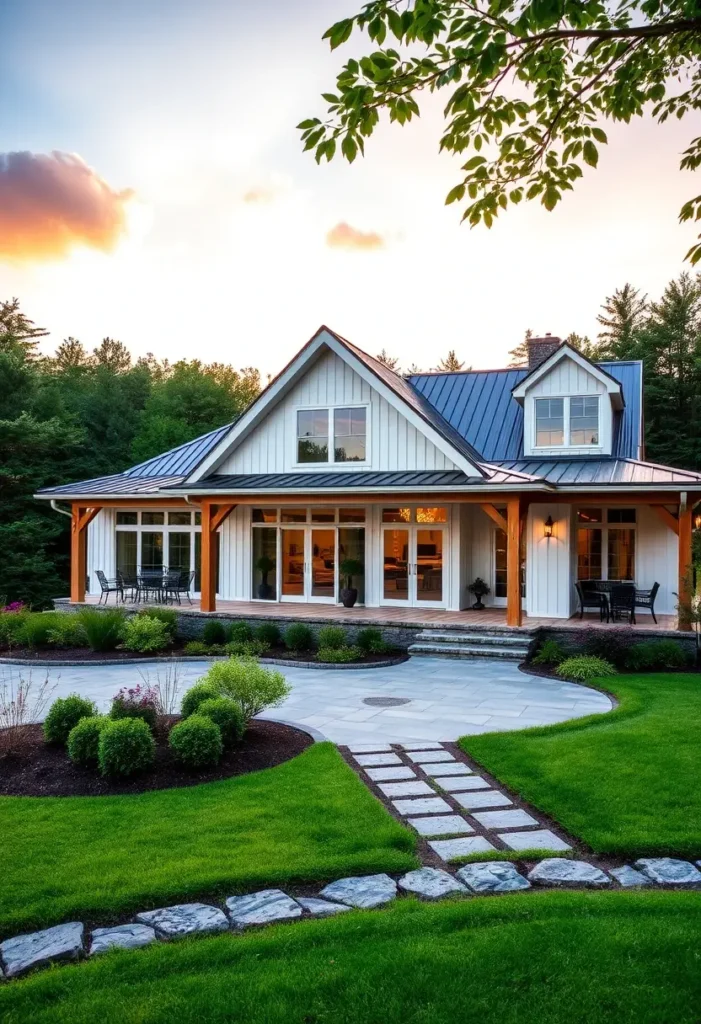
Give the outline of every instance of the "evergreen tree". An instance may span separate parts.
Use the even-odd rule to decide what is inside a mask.
[[[37,350],[40,338],[48,336],[49,332],[42,328],[36,327],[33,321],[20,311],[18,297],[5,301],[0,301],[0,351],[12,351],[19,348],[30,360],[38,357]]]
[[[459,361],[454,350],[449,350],[447,356],[441,360],[436,368],[438,371],[449,372],[458,372],[462,370],[465,362]]]
[[[635,358],[635,353],[639,338],[639,333],[645,322],[647,311],[647,296],[640,296],[639,290],[627,283],[621,288],[616,290],[612,296],[608,296],[597,318],[598,323],[604,328],[598,335],[597,359],[624,359]]]
[[[528,364],[528,342],[533,336],[533,332],[530,328],[525,331],[524,340],[513,349],[509,351],[510,361],[510,366],[522,366]]]
[[[91,359],[82,343],[76,338],[70,336],[61,342],[57,349],[52,361],[56,369],[63,371],[78,370],[87,369],[91,363]]]
[[[93,350],[93,356],[98,366],[106,367],[116,374],[125,373],[131,368],[131,356],[125,345],[117,340],[105,337],[99,346]]]
[[[598,346],[594,343],[586,336],[582,336],[574,332],[572,332],[564,339],[566,343],[586,357],[595,361],[600,358]]]
[[[393,357],[388,354],[384,347],[381,352],[376,355],[376,359],[382,364],[388,368],[397,372],[399,372],[399,361],[398,357]]]

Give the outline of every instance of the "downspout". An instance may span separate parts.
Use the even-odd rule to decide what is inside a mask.
[[[56,512],[67,516],[72,519],[72,512],[69,511],[58,506],[55,499],[51,499],[50,504],[51,508]]]

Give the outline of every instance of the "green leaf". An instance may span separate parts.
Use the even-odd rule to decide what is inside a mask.
[[[607,138],[606,134],[602,129],[594,127],[592,130],[592,134],[595,139],[603,144],[607,144]]]
[[[305,130],[313,127],[321,123],[318,118],[310,118],[312,119],[307,119],[299,123],[296,127],[301,130]]]
[[[590,166],[596,167],[598,163],[598,151],[595,145],[589,140],[584,142],[582,153],[584,161]]]
[[[545,190],[542,201],[543,205],[551,212],[561,197],[560,193],[554,185],[550,184]]]
[[[466,171],[472,170],[478,166],[482,164],[486,163],[486,157],[478,155],[473,157],[464,165],[462,169]]]
[[[404,33],[401,16],[394,10],[390,9],[387,13],[387,18],[390,29],[397,39],[401,39]]]
[[[358,146],[355,139],[350,135],[346,135],[343,139],[341,145],[341,150],[343,155],[347,159],[349,163],[353,162],[357,154]]]
[[[456,201],[462,200],[465,194],[465,183],[460,183],[450,190],[445,200],[445,205],[449,205]]]

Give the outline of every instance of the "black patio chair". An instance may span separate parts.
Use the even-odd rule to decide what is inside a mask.
[[[163,569],[152,569],[148,570],[142,570],[138,577],[139,594],[147,601],[151,598],[158,602],[162,601],[164,574]]]
[[[119,578],[108,580],[102,570],[96,570],[96,576],[102,590],[97,604],[101,604],[104,596],[105,604],[107,604],[110,592],[115,594],[115,604],[120,598],[124,602],[124,592],[122,583]]]
[[[166,572],[163,577],[161,589],[161,598],[166,604],[171,599],[180,605],[179,589],[182,573],[181,569],[173,569]]]
[[[186,596],[190,605],[192,604],[191,595],[190,593],[193,588],[195,576],[195,570],[187,571],[183,569],[180,573],[180,578],[177,586],[176,595],[178,603],[180,603],[180,594]]]
[[[580,619],[583,619],[584,611],[589,608],[594,609],[598,609],[600,614],[600,621],[604,620],[609,621],[609,602],[606,593],[591,586],[587,586],[585,582],[578,581],[575,585],[577,594],[580,604]]]
[[[660,586],[659,582],[655,582],[650,590],[635,590],[635,608],[649,608],[656,625],[657,621],[654,610],[654,604]]]
[[[635,612],[636,596],[634,584],[614,584],[611,589],[610,602],[611,619],[614,621],[626,615],[630,624],[636,624]]]
[[[138,603],[140,599],[140,589],[138,576],[134,573],[123,573],[118,571],[117,575],[122,584],[124,595],[124,601],[128,591],[129,601]]]

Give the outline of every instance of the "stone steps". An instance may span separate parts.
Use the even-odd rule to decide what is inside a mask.
[[[422,657],[440,657],[456,659],[487,658],[522,661],[526,658],[532,637],[530,633],[525,631],[511,631],[491,630],[479,633],[459,630],[423,630],[417,636],[414,643],[408,648],[408,655]]]

